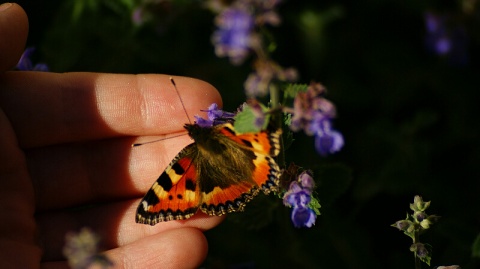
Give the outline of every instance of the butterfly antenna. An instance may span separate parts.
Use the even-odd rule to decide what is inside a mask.
[[[181,134],[170,136],[163,138],[155,140],[142,143],[136,143],[132,144],[132,147],[142,146],[143,145],[153,143],[160,141],[166,140],[168,139],[184,136],[188,134],[185,133],[183,134]]]
[[[185,106],[182,98],[180,94],[173,78],[171,77],[170,76],[170,80],[179,98],[183,109],[187,117],[189,123],[192,124],[189,117]]]

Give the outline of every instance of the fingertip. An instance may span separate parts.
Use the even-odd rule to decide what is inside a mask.
[[[15,3],[5,3],[0,6],[0,38],[3,42],[0,42],[0,72],[8,70],[15,66],[23,52],[26,42],[28,34],[28,18],[22,7]]]
[[[115,264],[119,268],[129,267],[134,268],[197,268],[205,260],[208,250],[208,243],[204,235],[200,230],[193,228],[187,227],[169,230],[143,238],[132,243],[113,250],[107,251],[107,255]]]
[[[199,79],[188,77],[174,76],[170,76],[170,79],[174,81],[174,87],[176,87],[180,95],[181,96],[177,96],[176,93],[173,96],[172,103],[178,105],[179,97],[183,101],[186,109],[189,110],[189,115],[192,119],[194,115],[198,115],[201,111],[205,111],[212,103],[217,103],[221,108],[222,104],[222,100],[221,96],[219,92],[214,86],[207,82]]]

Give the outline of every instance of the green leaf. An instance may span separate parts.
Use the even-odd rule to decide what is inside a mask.
[[[320,211],[318,210],[322,207],[321,206],[318,200],[318,199],[312,196],[309,205],[308,203],[308,207],[312,209],[316,214],[317,215],[321,215]]]
[[[428,255],[424,257],[420,257],[420,260],[424,262],[425,263],[430,266],[431,258],[431,257],[432,256]]]
[[[240,133],[256,133],[266,129],[268,125],[270,118],[270,114],[265,112],[269,110],[262,104],[260,104],[265,117],[265,121],[261,127],[256,126],[256,122],[258,117],[253,110],[249,105],[245,105],[242,111],[236,114],[234,126],[236,131]]]
[[[433,249],[431,245],[429,244],[424,244],[425,248],[427,249],[428,253],[425,257],[419,257],[421,261],[425,263],[430,266],[431,259],[432,255],[432,251]]]
[[[285,126],[290,126],[292,122],[292,114],[287,113],[285,114],[284,115],[284,122]]]
[[[283,136],[283,149],[284,151],[288,149],[292,144],[295,139],[294,138],[293,132],[287,127],[291,125],[292,114],[285,113],[284,116],[283,121],[284,119],[284,123],[282,127],[283,131],[282,138]]]
[[[288,85],[284,90],[284,99],[291,98],[292,100],[296,96],[298,92],[304,92],[307,90],[308,86],[307,84],[288,84]]]

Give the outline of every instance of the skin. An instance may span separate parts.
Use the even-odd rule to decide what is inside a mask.
[[[132,148],[132,143],[144,142],[185,133],[182,125],[188,121],[177,93],[167,75],[129,75],[86,73],[54,73],[9,71],[18,61],[24,49],[28,32],[28,19],[22,8],[15,4],[9,6],[0,6],[0,146],[0,262],[0,268],[69,268],[62,253],[66,233],[89,227],[102,238],[101,245],[110,259],[115,263],[115,268],[195,268],[205,259],[208,244],[202,232],[219,224],[223,218],[197,214],[189,220],[165,222],[152,226],[136,224],[134,220],[136,208],[142,197],[174,156],[186,145],[192,142],[186,135]],[[221,95],[209,84],[192,78],[173,77],[189,116],[193,117],[214,102],[221,104]]]

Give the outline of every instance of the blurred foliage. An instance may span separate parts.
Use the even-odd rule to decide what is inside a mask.
[[[480,24],[477,1],[423,1],[411,0],[319,1],[315,0],[295,1],[285,0],[278,11],[284,20],[279,27],[271,29],[276,42],[275,60],[285,67],[298,67],[302,84],[313,80],[321,82],[328,88],[328,98],[336,104],[339,116],[335,127],[344,134],[346,143],[341,153],[325,159],[315,153],[312,138],[299,134],[287,152],[289,160],[313,171],[317,181],[322,214],[313,229],[296,229],[291,225],[288,207],[276,206],[270,211],[258,212],[249,203],[244,214],[232,214],[222,225],[206,233],[210,250],[203,268],[413,268],[413,261],[409,249],[410,241],[390,226],[405,210],[405,204],[418,194],[433,202],[432,210],[444,218],[424,237],[433,247],[432,266],[458,264],[463,268],[478,268],[478,235],[480,231],[480,178],[479,107],[480,93],[478,89]],[[131,20],[135,1],[24,0],[19,2],[26,10],[30,19],[30,34],[28,45],[38,47],[37,54],[55,72],[84,71],[126,73],[163,73],[195,77],[209,82],[221,92],[226,110],[233,111],[244,100],[243,83],[250,70],[250,62],[234,68],[226,59],[215,58],[210,38],[213,29],[213,14],[199,6],[197,1],[181,1],[177,4],[162,4],[155,7],[157,16],[142,26],[134,25]],[[465,25],[469,38],[468,44],[469,60],[465,65],[452,65],[447,59],[428,53],[424,45],[425,27],[423,17],[427,10],[446,12],[453,15]],[[270,201],[276,197],[261,197],[257,202]],[[252,218],[249,223],[238,219],[243,216]]]

